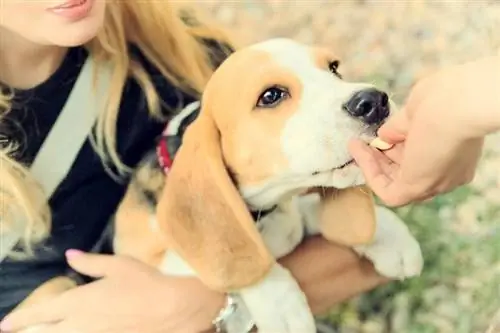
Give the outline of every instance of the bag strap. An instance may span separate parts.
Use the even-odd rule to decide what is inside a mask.
[[[45,195],[49,199],[67,175],[90,133],[100,111],[104,108],[112,69],[108,66],[99,71],[99,78],[97,87],[93,85],[94,59],[89,55],[67,100],[65,105],[48,135],[37,154],[30,168],[31,173],[41,186]],[[12,230],[7,233],[0,233],[0,264],[15,247],[21,238],[25,224],[20,223],[18,228]]]

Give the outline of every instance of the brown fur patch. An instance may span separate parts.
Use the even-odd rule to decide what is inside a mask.
[[[321,69],[329,70],[329,66],[330,62],[336,60],[338,61],[338,56],[330,50],[326,48],[322,47],[315,47],[311,49],[311,55],[314,60],[314,61],[318,68],[323,68]]]
[[[217,113],[217,119],[223,132],[221,137],[223,154],[226,163],[234,173],[236,181],[242,186],[251,186],[282,172],[288,168],[288,161],[281,153],[281,133],[288,119],[298,110],[303,88],[301,82],[286,69],[282,67],[269,55],[263,52],[254,50],[248,50],[240,57],[235,57],[230,65],[230,70],[223,71],[217,79],[220,86],[215,93],[219,96],[212,97],[213,107]],[[270,109],[256,107],[259,96],[267,89],[275,85],[288,89],[290,96],[274,108]],[[238,78],[238,84],[233,84],[236,75]],[[235,74],[244,72],[244,75]]]
[[[151,219],[155,217],[154,207],[150,207],[145,200],[137,183],[133,181],[130,185],[123,199],[122,200],[115,216],[114,251],[116,254],[129,256],[148,264],[157,267],[161,261],[167,248],[166,240],[160,232],[153,230],[151,223]]]
[[[352,246],[370,243],[374,239],[376,228],[375,206],[371,190],[365,186],[360,186],[341,190],[329,189],[322,193],[322,201],[319,215],[320,217],[320,229],[322,234],[326,239],[340,244]]]
[[[133,176],[132,182],[138,191],[140,191],[150,202],[152,204],[156,205],[157,199],[160,195],[163,189],[166,179],[165,173],[164,172],[159,164],[156,149],[154,149],[146,155],[141,161],[136,169],[136,171]]]
[[[157,210],[158,220],[167,240],[169,247],[176,251],[198,274],[201,280],[211,288],[225,292],[254,284],[266,275],[274,261],[263,241],[246,206],[232,182],[225,167],[220,147],[219,131],[214,122],[210,109],[204,108],[199,116],[186,132],[182,144],[177,154]]]

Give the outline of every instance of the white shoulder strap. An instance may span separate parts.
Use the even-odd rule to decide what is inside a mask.
[[[84,143],[89,135],[100,111],[104,108],[112,69],[108,66],[99,71],[98,86],[94,88],[93,80],[94,62],[90,54],[81,71],[65,105],[35,158],[30,168],[31,173],[41,186],[47,198],[51,197],[57,188],[67,175]],[[0,233],[0,264],[20,241],[23,230],[16,229],[5,233]],[[20,223],[21,228],[24,223]]]

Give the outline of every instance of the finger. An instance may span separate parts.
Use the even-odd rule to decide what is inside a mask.
[[[16,332],[25,329],[29,329],[33,328],[33,332],[38,332],[38,325],[54,324],[64,319],[66,315],[65,311],[51,301],[49,304],[45,303],[42,305],[36,305],[18,310],[11,313],[4,318],[0,324],[0,332]],[[44,327],[40,327],[41,330]]]
[[[377,135],[383,140],[389,143],[394,144],[399,143],[404,141],[408,132],[410,124],[408,114],[404,108],[399,111],[391,116],[378,130]]]
[[[364,142],[355,140],[350,143],[349,147],[350,151],[363,173],[366,183],[377,196],[388,206],[396,207],[406,204],[410,201],[411,197],[404,191],[404,187],[400,186],[399,179],[399,166],[391,162],[389,158],[382,153],[379,155],[370,148]],[[388,165],[393,164],[393,167]]]
[[[369,147],[363,142],[358,140],[354,140],[349,145],[349,149],[356,162],[362,171],[369,186],[376,192],[387,187],[391,183],[392,179],[390,176],[385,173],[380,163],[380,155],[377,156],[377,152]],[[386,156],[385,158],[385,163],[390,163]],[[381,163],[384,163],[383,159]]]
[[[88,333],[89,329],[88,327],[83,328],[80,324],[78,328],[74,328],[78,326],[72,324],[69,320],[65,320],[55,324],[50,324],[43,327],[37,328],[35,332],[38,333],[83,333],[85,328],[86,333],[87,331]]]
[[[29,306],[20,309],[11,313],[4,318],[0,325],[0,332],[16,332],[22,329],[28,328],[31,326],[51,324],[57,324],[75,313],[80,313],[82,309],[89,303],[85,296],[89,293],[88,289],[93,287],[95,282],[87,285],[77,287],[63,293],[49,300]],[[38,329],[33,331],[38,333]]]
[[[85,275],[96,278],[115,275],[123,275],[123,271],[129,271],[138,267],[139,263],[130,258],[113,255],[90,254],[75,250],[67,250],[66,255],[69,265],[75,270]]]
[[[397,164],[401,164],[403,157],[403,155],[405,144],[403,141],[402,143],[398,143],[394,145],[391,149],[385,150],[382,153],[387,156],[390,160]]]
[[[372,153],[373,153],[374,157],[377,161],[379,166],[382,170],[384,174],[385,174],[393,180],[394,179],[394,175],[398,172],[399,166],[399,164],[394,161],[394,160],[390,158],[386,152],[382,152],[378,150],[374,149]]]

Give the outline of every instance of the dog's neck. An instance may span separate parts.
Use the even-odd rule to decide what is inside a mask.
[[[296,196],[306,192],[307,187],[302,187],[293,182],[274,181],[276,182],[268,182],[255,186],[244,186],[243,184],[236,182],[239,193],[251,211],[258,210],[268,210],[275,206],[279,206],[289,202]]]
[[[273,213],[276,209],[278,206],[279,205],[275,205],[271,207],[266,209],[250,209],[250,212],[254,221],[258,221]]]
[[[240,188],[239,191],[253,217],[254,220],[257,221],[266,217],[274,212],[278,210],[279,207],[285,207],[289,205],[295,196],[300,194],[302,191],[294,190],[296,191],[290,191],[282,195],[278,196],[268,196],[264,193],[262,193],[256,197],[246,197],[245,195],[246,191]]]

